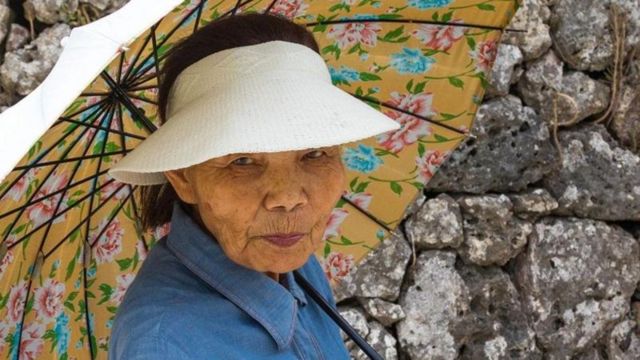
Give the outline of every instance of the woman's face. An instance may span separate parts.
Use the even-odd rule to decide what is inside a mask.
[[[236,263],[261,272],[284,273],[301,267],[312,253],[322,245],[322,238],[331,212],[342,193],[345,181],[345,170],[341,160],[342,146],[337,146],[271,153],[237,153],[211,159],[205,162],[183,169],[164,172],[182,201],[195,205],[202,223],[218,240],[226,255]],[[296,232],[305,233],[300,240],[289,246],[279,246],[262,237],[271,234],[286,234]]]

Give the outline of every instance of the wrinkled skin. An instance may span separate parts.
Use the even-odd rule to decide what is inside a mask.
[[[311,254],[323,245],[322,237],[332,210],[342,193],[345,181],[345,169],[341,160],[342,146],[334,146],[282,152],[238,153],[214,158],[187,168],[163,172],[182,201],[192,205],[200,224],[216,238],[227,256],[236,263],[251,269],[264,273],[275,280],[279,280],[279,274],[294,270],[305,264]],[[303,238],[290,247],[281,247],[264,240],[262,234],[305,232]]]

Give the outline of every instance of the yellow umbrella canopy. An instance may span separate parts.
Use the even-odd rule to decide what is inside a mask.
[[[0,184],[0,329],[0,357],[72,359],[106,358],[111,324],[124,293],[152,245],[169,231],[170,224],[143,231],[138,221],[140,199],[137,187],[117,182],[106,174],[109,167],[161,125],[156,114],[157,74],[173,45],[216,18],[251,12],[279,14],[305,26],[314,33],[335,85],[401,123],[402,129],[346,145],[343,159],[348,172],[343,195],[334,208],[325,233],[325,246],[316,253],[331,281],[336,281],[395,229],[408,207],[451,152],[467,137],[483,94],[501,33],[519,5],[517,0],[368,0],[316,1],[312,0],[242,1],[221,0],[215,1],[184,1],[123,49],[100,75],[96,77],[35,144]]]

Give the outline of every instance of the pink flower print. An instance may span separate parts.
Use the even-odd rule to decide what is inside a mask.
[[[463,37],[465,33],[465,29],[463,27],[455,26],[448,26],[425,24],[421,24],[409,34],[414,36],[423,44],[428,48],[431,49],[443,51],[448,51],[456,41]],[[452,20],[452,23],[463,23],[461,19]]]
[[[497,54],[497,45],[496,41],[492,40],[478,44],[476,49],[470,52],[470,53],[476,64],[476,72],[484,72],[485,74],[489,72]]]
[[[24,310],[27,293],[27,283],[23,280],[18,283],[19,284],[15,284],[11,287],[7,306],[7,310],[9,318],[12,325],[22,320],[22,315]]]
[[[38,318],[43,320],[45,324],[56,319],[62,310],[62,300],[65,289],[65,284],[50,278],[44,282],[43,286],[36,289],[34,297],[34,308],[37,312]]]
[[[13,254],[13,250],[8,250],[5,255],[1,260],[0,258],[0,278],[1,280],[8,266],[13,262],[14,258]]]
[[[42,168],[37,167],[29,169],[23,176],[21,176],[18,180],[7,192],[5,196],[11,198],[15,201],[19,201],[22,197],[26,193],[29,186],[36,178],[41,169]],[[32,189],[36,189],[33,186]]]
[[[115,255],[119,254],[123,250],[121,245],[124,231],[117,217],[116,217],[107,225],[108,219],[104,219],[96,231],[93,231],[91,237],[96,260],[97,264],[112,262]],[[95,242],[95,238],[105,227],[107,226],[105,230],[100,237],[96,244]]]
[[[27,217],[33,222],[33,226],[35,227],[50,220],[54,215],[58,202],[62,201],[62,203],[58,209],[60,211],[64,210],[66,206],[64,205],[65,199],[61,200],[62,192],[53,196],[50,196],[45,199],[38,200],[46,196],[62,189],[68,184],[68,176],[64,172],[60,174],[52,174],[42,186],[34,197],[33,200],[38,202],[26,208]],[[58,216],[53,220],[53,223],[57,223],[63,221],[65,217],[65,214]]]
[[[345,190],[344,192],[343,190],[343,195],[348,199],[355,205],[362,209],[367,209],[371,202],[372,198],[372,194],[360,192],[360,193],[349,192]]]
[[[146,258],[148,251],[144,244],[143,240],[141,239],[139,239],[136,244],[136,249],[138,253],[139,261],[144,261]]]
[[[100,193],[100,201],[103,202],[109,199],[114,199],[119,201],[124,199],[128,196],[129,192],[129,186],[118,181],[108,176],[105,181],[105,185],[101,188]]]
[[[115,291],[112,295],[110,300],[114,302],[116,305],[120,305],[126,291],[135,278],[135,275],[131,273],[122,274],[117,276],[116,281],[117,279],[117,286]]]
[[[428,122],[411,115],[392,110],[385,110],[384,113],[401,124],[401,128],[395,131],[381,134],[376,137],[378,143],[386,149],[396,153],[402,150],[405,146],[415,143],[421,136],[427,136],[431,134],[432,129]],[[436,113],[432,106],[433,96],[431,92],[426,92],[415,94],[401,94],[395,91],[390,94],[392,98],[389,102],[389,104],[399,109],[428,118],[433,117]]]
[[[330,237],[337,236],[340,234],[339,228],[342,223],[345,219],[348,214],[347,210],[340,208],[334,208],[331,213],[324,232],[323,237],[323,241]]]
[[[381,31],[382,27],[378,24],[374,22],[367,22],[363,23],[353,22],[351,23],[336,24],[331,25],[327,33],[327,37],[336,39],[338,46],[342,49],[349,48],[355,44],[360,43],[372,47],[376,46],[377,38],[377,33]]]
[[[168,222],[155,228],[153,234],[155,239],[158,240],[160,239],[169,233],[170,229],[170,222]]]
[[[273,7],[271,8],[270,13],[282,15],[290,19],[303,15],[304,15],[309,5],[302,0],[277,0]]]
[[[448,154],[448,152],[442,152],[438,150],[427,150],[423,157],[417,157],[416,162],[418,166],[419,173],[418,174],[418,181],[425,183],[430,180],[433,176],[438,167],[441,165]]]
[[[20,344],[20,359],[25,359],[32,360],[37,359],[42,351],[43,347],[43,341],[42,337],[44,336],[45,329],[44,325],[36,322],[34,322],[22,330],[22,334]]]
[[[329,280],[339,281],[348,274],[351,269],[355,263],[353,255],[349,254],[348,255],[338,252],[331,252],[324,260],[322,265],[324,270],[325,274]]]

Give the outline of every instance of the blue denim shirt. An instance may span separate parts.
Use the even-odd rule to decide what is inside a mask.
[[[338,327],[296,283],[292,273],[281,274],[279,283],[264,274],[244,267],[233,262],[225,255],[221,247],[209,233],[202,230],[177,202],[173,208],[170,233],[159,241],[151,250],[125,295],[114,320],[109,347],[109,360],[162,359],[322,359],[331,360],[350,359],[340,335]],[[329,284],[317,259],[313,253],[299,271],[335,308],[335,302]]]

